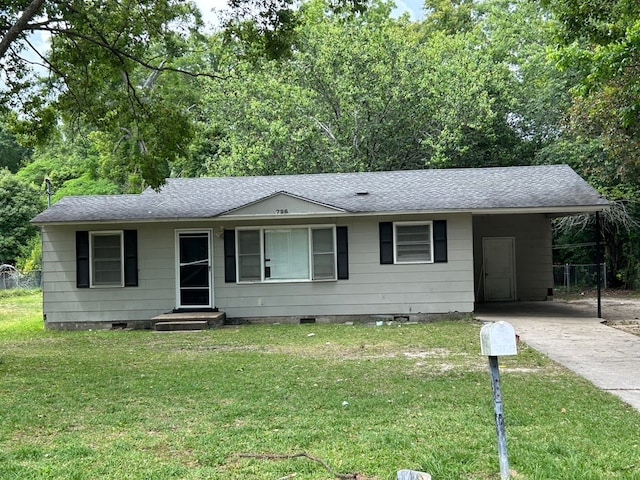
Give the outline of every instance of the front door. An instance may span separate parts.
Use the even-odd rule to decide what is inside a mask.
[[[177,308],[212,308],[214,304],[212,295],[211,234],[210,230],[185,230],[176,232],[176,254]]]
[[[484,285],[484,293],[485,301],[489,302],[494,301],[516,301],[515,264],[515,241],[513,237],[485,237],[483,241]]]

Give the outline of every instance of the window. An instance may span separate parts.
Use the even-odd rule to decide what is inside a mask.
[[[92,232],[90,235],[90,254],[91,276],[91,286],[124,286],[123,274],[124,270],[123,239],[123,235],[120,230],[119,232]]]
[[[313,276],[314,280],[325,279],[335,279],[335,264],[334,233],[332,229],[312,229],[313,247]]]
[[[238,233],[238,261],[239,277],[240,281],[261,281],[261,267],[262,261],[261,250],[261,236],[259,230],[240,230]]]
[[[448,255],[447,220],[435,220],[424,222],[379,222],[379,243],[380,265],[397,263],[401,264],[424,263],[448,263]]]
[[[305,280],[309,279],[309,246],[308,229],[298,229],[278,230],[264,230],[265,252],[265,277],[274,280]]]
[[[425,223],[394,223],[394,243],[395,247],[394,254],[394,263],[431,263],[433,259],[432,225],[430,221]]]
[[[138,287],[138,247],[136,230],[110,231],[97,231],[91,232],[86,231],[76,231],[76,288],[84,288],[110,286],[121,287]]]
[[[336,279],[336,229],[332,226],[280,228],[238,229],[236,238],[237,266],[238,282],[280,281],[316,281]]]

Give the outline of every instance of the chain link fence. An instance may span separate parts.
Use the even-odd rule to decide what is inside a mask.
[[[598,264],[566,264],[562,265],[554,265],[553,269],[554,279],[554,288],[563,288],[568,291],[574,289],[589,289],[597,287],[597,278]],[[600,264],[601,282],[602,288],[607,288],[606,263]]]
[[[42,275],[40,271],[21,272],[11,265],[0,265],[0,290],[17,289],[29,289],[40,288]]]

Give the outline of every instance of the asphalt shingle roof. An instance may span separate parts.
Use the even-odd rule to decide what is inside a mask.
[[[138,195],[72,196],[64,198],[31,220],[36,224],[55,223],[187,219],[199,219],[212,218],[281,192],[301,197],[351,213],[382,213],[426,211],[465,211],[541,209],[577,211],[582,207],[604,207],[609,203],[567,165],[462,169],[440,169],[382,172],[293,175],[250,177],[182,178],[169,179],[159,192],[149,189]]]

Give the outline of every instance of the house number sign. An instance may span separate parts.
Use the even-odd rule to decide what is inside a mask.
[[[280,215],[284,214],[288,214],[289,213],[288,209],[276,209],[276,214]]]

